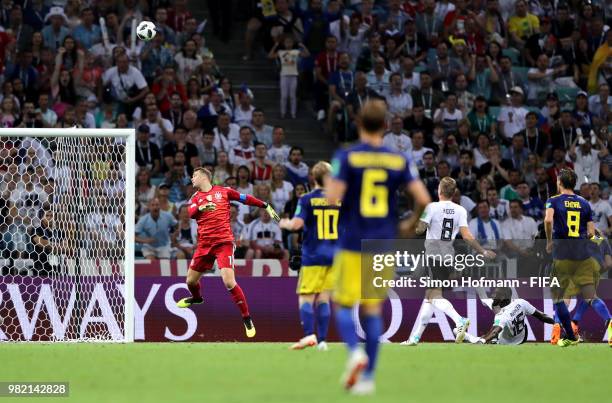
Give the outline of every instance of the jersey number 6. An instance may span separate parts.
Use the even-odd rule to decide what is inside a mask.
[[[387,171],[383,169],[365,169],[363,173],[360,203],[360,212],[363,217],[370,218],[380,218],[387,217],[389,208],[388,201],[388,190],[385,183],[388,177]]]

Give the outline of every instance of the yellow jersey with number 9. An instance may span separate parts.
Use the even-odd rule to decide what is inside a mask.
[[[362,143],[337,152],[332,161],[332,174],[334,178],[345,183],[347,187],[341,206],[339,224],[343,235],[338,242],[340,249],[356,251],[361,251],[361,239],[392,239],[397,237],[398,218],[397,213],[397,190],[401,186],[419,178],[416,166],[404,155],[385,147],[376,147]]]
[[[553,258],[558,259],[581,260],[586,259],[591,256],[592,249],[588,240],[587,223],[592,221],[592,210],[587,200],[577,195],[560,194],[549,199],[546,203],[546,209],[550,208],[554,210],[553,221]]]

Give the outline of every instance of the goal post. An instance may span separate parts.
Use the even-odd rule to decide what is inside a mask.
[[[134,342],[134,249],[136,160],[135,155],[136,137],[134,129],[27,128],[0,129],[0,341],[79,341]]]

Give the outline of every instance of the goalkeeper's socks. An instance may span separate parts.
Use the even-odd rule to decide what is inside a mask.
[[[300,318],[304,333],[304,336],[308,336],[314,334],[314,310],[312,304],[308,302],[304,302],[306,303],[301,304],[299,311],[300,311]]]
[[[462,316],[458,314],[453,306],[447,299],[443,298],[434,298],[431,302],[433,306],[443,312],[451,318],[454,322],[457,327],[461,325],[463,320]]]
[[[596,298],[591,301],[591,305],[600,317],[606,322],[612,318],[608,309],[604,301],[599,298]]]
[[[375,368],[379,347],[379,339],[382,332],[382,318],[378,315],[374,315],[370,316],[365,316],[364,321],[364,329],[366,337],[365,344],[365,350],[368,357],[368,365],[364,373],[364,377],[371,378]]]
[[[572,321],[578,323],[581,321],[583,316],[587,309],[588,309],[589,305],[584,299],[580,298],[574,311],[574,313],[572,317]]]
[[[571,320],[569,312],[566,305],[564,301],[561,301],[554,304],[558,316],[561,324],[565,332],[565,339],[575,340],[573,329],[571,325]]]
[[[347,346],[350,351],[352,351],[357,347],[358,341],[358,337],[356,333],[355,326],[352,315],[352,308],[348,307],[341,307],[336,310],[336,322],[339,334],[344,342]]]
[[[318,338],[318,342],[325,341],[328,333],[329,322],[330,316],[330,307],[329,303],[319,303],[316,308],[317,328]]]
[[[197,300],[201,300],[202,298],[200,290],[201,289],[200,282],[199,280],[197,283],[193,284],[188,283],[188,288],[193,298]]]
[[[230,292],[232,299],[239,309],[243,318],[249,317],[250,316],[247,302],[244,294],[240,286],[236,282],[236,284],[232,289],[228,290]]]

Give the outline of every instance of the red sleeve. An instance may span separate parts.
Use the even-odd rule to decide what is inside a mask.
[[[235,200],[247,205],[251,206],[260,207],[262,208],[266,206],[266,203],[250,195],[239,193],[233,189],[229,188],[227,190],[228,200]]]
[[[191,218],[196,218],[196,217],[199,212],[198,207],[199,207],[197,203],[196,202],[194,197],[193,196],[189,202],[188,211],[190,219]]]

